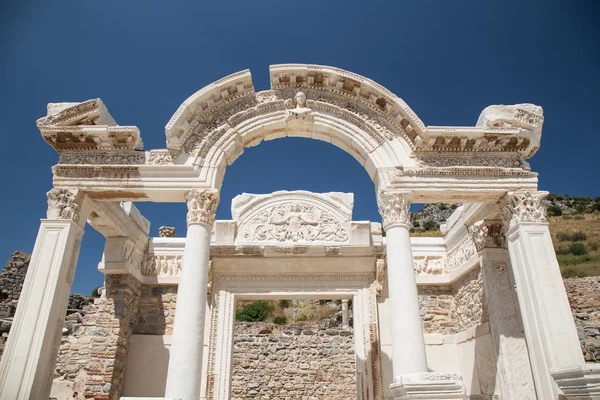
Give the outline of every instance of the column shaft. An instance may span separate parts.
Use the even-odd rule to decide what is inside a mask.
[[[184,252],[182,271],[177,293],[176,311],[173,332],[173,343],[171,347],[166,392],[166,397],[179,398],[185,400],[191,400],[198,399],[200,394],[200,385],[204,328],[206,304],[206,298],[211,231],[205,224],[192,224],[188,227]]]
[[[79,252],[83,229],[70,219],[61,220],[42,220],[38,233],[9,338],[0,365],[0,398],[7,400],[44,399],[49,397],[52,380],[52,375],[56,360],[70,289]]]
[[[408,227],[403,224],[389,228],[386,232],[387,248],[388,281],[391,323],[392,361],[394,376],[428,371],[423,332],[413,260]]]
[[[187,220],[188,224],[181,276],[178,288],[176,309],[173,333],[173,343],[171,347],[166,387],[166,397],[184,400],[199,400],[201,390],[203,341],[207,298],[207,293],[211,231],[219,198],[217,192],[192,190],[186,196],[188,208]]]

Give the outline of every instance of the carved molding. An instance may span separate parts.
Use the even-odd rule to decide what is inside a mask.
[[[546,209],[542,201],[549,193],[545,191],[537,191],[535,192],[509,192],[506,196],[502,209],[505,220],[508,222],[510,227],[512,227],[520,223],[542,223],[546,221]]]
[[[484,167],[507,168],[516,168],[530,170],[529,164],[520,157],[479,156],[468,157],[450,156],[445,156],[442,154],[437,154],[435,155],[424,155],[418,158],[417,163],[422,167],[462,167],[466,166],[471,167]]]
[[[378,208],[381,215],[384,229],[387,229],[396,225],[404,225],[409,228],[410,224],[410,200],[413,194],[405,192],[407,193],[381,193],[378,197]]]
[[[145,259],[141,269],[142,276],[150,276],[171,277],[180,276],[181,273],[183,256],[181,255],[148,255]]]
[[[469,232],[472,237],[478,252],[482,251],[485,248],[507,248],[506,237],[506,227],[503,221],[499,220],[483,220],[475,222],[469,229]]]
[[[123,259],[125,260],[132,266],[136,269],[141,271],[142,267],[142,264],[144,260],[144,252],[140,249],[130,240],[126,240],[123,246]]]
[[[414,270],[417,275],[440,275],[449,273],[445,257],[443,256],[416,256],[413,258],[414,262]]]
[[[475,244],[471,235],[465,235],[463,239],[450,250],[447,254],[447,268],[450,273],[456,270],[467,261],[477,253],[477,249]]]
[[[69,219],[78,222],[80,217],[80,208],[77,202],[77,195],[78,191],[73,189],[60,189],[54,188],[47,193],[48,200],[47,219]]]
[[[187,225],[191,224],[200,223],[208,225],[212,228],[215,219],[216,211],[219,201],[219,193],[216,191],[203,190],[205,191],[192,190],[186,194],[187,205],[188,209],[187,218]]]

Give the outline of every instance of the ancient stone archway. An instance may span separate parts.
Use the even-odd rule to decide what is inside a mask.
[[[36,121],[43,137],[61,156],[53,171],[53,188],[49,193],[48,219],[42,220],[22,296],[29,300],[17,311],[14,327],[0,366],[0,398],[47,398],[60,334],[55,325],[62,318],[86,221],[108,238],[102,268],[106,275],[127,276],[126,284],[160,284],[161,277],[144,277],[149,255],[149,224],[131,204],[117,201],[188,202],[187,231],[183,253],[169,254],[174,269],[180,263],[177,293],[177,316],[175,320],[165,397],[198,400],[200,381],[202,359],[211,237],[233,233],[214,221],[225,170],[248,146],[290,135],[327,141],[345,150],[361,163],[375,184],[379,208],[388,238],[378,247],[386,253],[387,274],[381,262],[371,264],[378,292],[386,283],[389,290],[388,338],[392,368],[385,373],[396,380],[390,387],[396,399],[411,399],[424,390],[444,398],[465,398],[465,383],[460,376],[441,367],[431,373],[420,313],[413,249],[409,235],[411,202],[449,202],[478,203],[454,215],[443,241],[417,257],[418,271],[437,271],[443,275],[434,282],[453,283],[458,274],[480,265],[491,294],[519,299],[508,307],[496,306],[489,325],[498,338],[519,331],[519,326],[502,323],[520,314],[525,337],[514,337],[524,351],[510,352],[505,341],[497,343],[498,374],[507,396],[512,386],[524,389],[518,398],[557,398],[561,393],[551,374],[564,389],[572,379],[585,379],[597,372],[585,370],[547,226],[541,200],[545,193],[537,190],[537,177],[524,159],[533,156],[539,147],[543,119],[542,108],[531,104],[487,107],[473,127],[427,127],[399,97],[367,78],[336,68],[315,65],[287,64],[270,67],[271,90],[255,92],[249,71],[235,73],[201,89],[183,103],[166,126],[166,149],[144,150],[138,127],[117,125],[99,98],[81,103],[49,103],[47,116]],[[115,346],[126,353],[129,334],[128,321],[121,321],[124,328],[116,332]],[[352,250],[351,240],[323,250],[323,257],[336,257]],[[260,234],[275,241],[253,250],[264,256],[279,237]],[[251,250],[234,241],[226,249],[233,254]],[[290,224],[292,238],[301,234],[297,215]],[[462,264],[454,270],[444,272],[443,259]],[[494,276],[503,278],[502,290],[494,292]],[[336,228],[322,236],[328,241],[344,228]],[[523,366],[517,374],[505,367],[513,363]],[[464,260],[476,244],[477,253]],[[117,384],[110,395],[119,396]],[[464,243],[474,243],[468,251]],[[502,271],[512,271],[512,278]]]

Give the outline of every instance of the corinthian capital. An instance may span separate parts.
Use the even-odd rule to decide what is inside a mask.
[[[472,237],[478,252],[483,250],[485,248],[507,248],[505,232],[507,231],[503,220],[482,220],[476,222],[468,229]]]
[[[403,225],[410,226],[410,200],[413,194],[406,192],[400,193],[382,193],[379,195],[378,202],[379,213],[381,214],[384,228],[386,229],[395,225]]]
[[[212,190],[192,190],[186,194],[188,210],[187,217],[187,224],[202,223],[212,227],[214,223],[217,208],[219,201],[219,195],[218,191]]]
[[[54,188],[47,193],[48,202],[47,217],[49,219],[69,219],[78,222],[80,215],[80,208],[78,203],[77,205],[77,190],[73,189],[62,189]]]
[[[520,223],[538,223],[546,221],[546,209],[542,203],[542,199],[549,194],[545,191],[536,191],[534,192],[511,192],[507,193],[506,198],[502,207],[502,211],[505,219],[508,223],[510,228]]]

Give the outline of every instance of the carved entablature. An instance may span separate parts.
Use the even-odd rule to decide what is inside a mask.
[[[141,150],[143,146],[138,128],[134,126],[118,126],[100,99],[94,99],[79,103],[49,103],[48,108],[48,115],[37,120],[37,125],[44,139],[49,144],[59,153],[69,152],[112,151]]]
[[[486,248],[507,248],[506,237],[506,226],[502,220],[482,220],[476,222],[469,228],[469,232],[471,235],[478,252]]]
[[[232,201],[232,217],[238,221],[238,233],[235,241],[236,245],[245,244],[271,244],[275,245],[288,244],[348,244],[350,240],[350,227],[353,199],[353,194],[337,193],[329,193],[319,194],[302,191],[281,191],[266,195],[241,194]]]
[[[255,105],[254,89],[249,70],[244,70],[221,79],[193,94],[182,104],[165,127],[168,149],[179,151],[193,135],[201,141],[207,137],[210,132],[219,126],[227,124],[227,117]],[[185,147],[193,146],[189,144]]]
[[[80,208],[78,203],[77,205],[77,191],[70,189],[62,189],[54,188],[47,193],[48,200],[47,219],[69,219],[78,222],[80,215]]]
[[[549,192],[543,191],[530,192],[509,192],[506,197],[502,206],[502,211],[505,219],[508,223],[510,228],[520,223],[542,223],[546,221],[546,208],[542,202],[543,198],[547,196]]]

